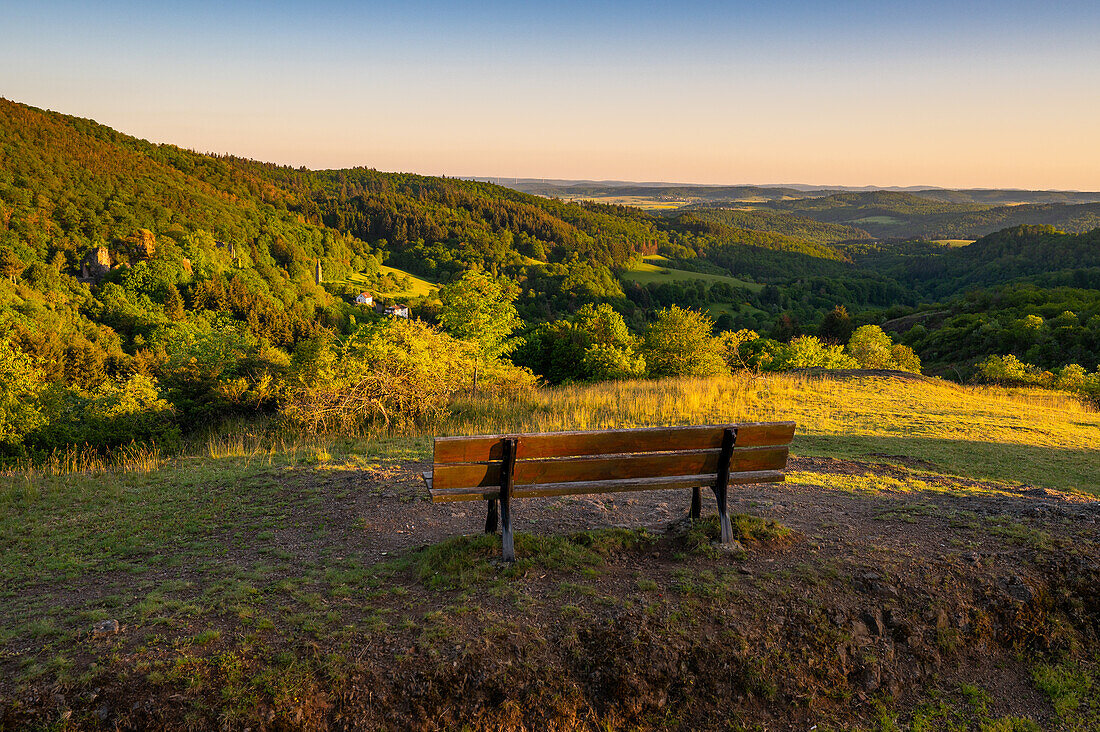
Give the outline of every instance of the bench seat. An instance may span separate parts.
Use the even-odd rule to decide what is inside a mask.
[[[691,517],[699,518],[702,487],[711,487],[718,499],[723,541],[730,541],[731,531],[725,505],[728,485],[781,482],[795,428],[794,422],[755,423],[499,435],[487,435],[435,438],[433,470],[422,475],[434,502],[488,500],[487,532],[496,531],[499,502],[506,560],[512,561],[511,500],[522,498],[692,488]]]

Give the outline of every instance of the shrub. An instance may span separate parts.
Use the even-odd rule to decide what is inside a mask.
[[[900,370],[920,374],[921,366],[919,357],[909,346],[893,343],[892,339],[878,325],[865,325],[855,330],[848,343],[847,350],[850,356],[854,358],[860,369],[883,369]]]
[[[792,339],[790,343],[780,348],[769,368],[778,371],[794,369],[813,368],[842,369],[858,367],[856,360],[843,352],[843,347],[836,345],[827,345],[814,336],[802,336]]]
[[[635,354],[630,348],[598,343],[589,347],[585,352],[582,361],[582,367],[587,379],[593,381],[640,378],[646,375],[646,363],[643,357]]]
[[[703,313],[673,305],[658,312],[656,321],[650,325],[645,334],[642,353],[653,376],[711,376],[726,372],[723,343],[712,335],[713,321]]]

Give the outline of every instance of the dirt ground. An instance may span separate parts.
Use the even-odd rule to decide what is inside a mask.
[[[10,703],[0,721],[4,729],[62,719],[68,728],[434,729],[530,729],[663,728],[850,729],[866,723],[885,705],[902,721],[953,690],[977,683],[987,696],[975,718],[1026,717],[1045,729],[1061,729],[1063,721],[1032,679],[1032,667],[1040,660],[1093,659],[1100,627],[1100,500],[1030,487],[1007,488],[926,473],[926,466],[882,455],[893,464],[795,457],[788,468],[795,475],[915,479],[922,489],[841,490],[797,482],[732,489],[729,511],[779,522],[794,532],[787,541],[746,542],[744,553],[694,555],[676,531],[668,532],[688,511],[687,490],[517,500],[513,516],[516,532],[557,536],[610,527],[651,529],[653,543],[608,554],[603,565],[583,572],[538,565],[485,580],[452,590],[433,590],[411,570],[396,571],[381,588],[323,600],[326,609],[340,609],[349,629],[369,612],[386,614],[387,632],[325,634],[316,631],[276,641],[224,613],[206,620],[223,631],[200,655],[177,637],[205,626],[192,619],[162,650],[150,651],[149,636],[130,630],[106,641],[81,640],[82,664],[98,664],[81,682],[1,685]],[[324,482],[310,520],[333,528],[321,540],[293,527],[278,533],[275,542],[302,566],[336,553],[369,566],[412,555],[456,536],[482,534],[484,502],[432,504],[419,475],[429,464],[398,461],[367,470],[293,470],[280,475],[283,492],[293,497]],[[338,673],[327,659],[310,667],[290,698],[264,676],[265,661],[239,650],[243,638],[255,656],[290,649],[298,658],[343,659]],[[195,654],[193,674],[185,680],[149,682],[148,663],[168,664],[181,647]],[[247,710],[228,711],[240,682],[225,671],[226,654],[237,654],[254,673]],[[227,552],[224,562],[245,564],[253,559],[247,546]],[[704,492],[704,514],[714,512],[713,498]]]

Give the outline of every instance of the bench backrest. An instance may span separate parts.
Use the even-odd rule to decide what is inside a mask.
[[[505,437],[517,437],[513,498],[693,487],[713,485],[717,477],[724,433],[729,427],[738,429],[729,469],[730,484],[780,482],[795,428],[794,422],[776,422],[547,433],[445,437],[435,438],[431,493],[435,502],[499,498]]]

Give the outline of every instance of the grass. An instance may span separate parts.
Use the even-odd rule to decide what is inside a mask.
[[[549,603],[562,622],[596,613],[601,602],[659,603],[669,587],[687,599],[734,596],[746,580],[692,563],[714,561],[688,551],[675,582],[642,574],[627,580],[636,597],[620,599],[585,590],[622,552],[644,548],[654,539],[643,531],[604,529],[563,536],[517,533],[517,565],[499,568],[499,537],[459,537],[379,562],[356,537],[355,506],[365,491],[395,490],[394,501],[418,499],[390,479],[401,461],[426,459],[432,434],[466,434],[793,419],[799,424],[792,452],[875,462],[924,461],[907,477],[796,472],[790,479],[809,485],[867,493],[969,491],[965,482],[937,478],[952,475],[1100,493],[1100,414],[1068,395],[1044,391],[962,387],[945,382],[873,376],[846,378],[740,374],[732,377],[579,385],[538,389],[503,402],[486,396],[456,402],[451,417],[419,433],[304,437],[239,428],[211,437],[180,457],[131,450],[111,462],[92,455],[59,455],[44,466],[24,466],[0,475],[0,652],[30,648],[18,678],[77,677],[86,670],[72,649],[87,648],[92,624],[118,618],[127,639],[231,663],[242,638],[255,645],[249,663],[298,646],[404,633],[426,640],[443,638],[444,619],[483,613],[471,597],[489,597],[521,614],[532,599],[521,592],[526,583],[553,571],[563,596]],[[1097,687],[1092,667],[1063,664],[1040,668],[1035,681],[1072,729],[1096,729]],[[244,700],[261,687],[270,697],[296,693],[299,669],[293,658],[275,667],[251,667],[240,683]],[[1012,545],[1043,547],[1049,539],[1033,528],[987,516],[981,518],[987,534]],[[734,517],[735,532],[751,554],[754,543],[785,539],[786,528],[754,517]],[[195,669],[183,655],[178,666],[150,668],[150,678],[191,679]],[[697,545],[707,548],[718,531],[713,515],[698,524]],[[423,608],[424,596],[445,598],[445,607]]]
[[[1100,413],[1073,396],[1051,391],[962,386],[933,379],[915,381],[881,376],[837,378],[787,374],[745,374],[719,378],[623,382],[542,389],[500,405],[485,399],[461,401],[452,417],[438,427],[439,434],[486,434],[750,421],[793,420],[799,423],[792,449],[795,454],[888,462],[918,461],[934,472],[1100,494]]]
[[[492,578],[522,576],[532,569],[551,570],[575,569],[601,565],[607,556],[651,543],[655,538],[644,529],[635,530],[611,528],[582,532],[566,537],[532,535],[520,532],[515,535],[517,562],[499,571],[496,563],[501,551],[500,536],[483,534],[454,538],[415,552],[407,557],[392,561],[385,569],[392,571],[411,569],[428,589],[465,589],[482,583]]]
[[[1100,729],[1100,674],[1095,663],[1062,662],[1055,664],[1039,664],[1034,668],[1033,677],[1038,689],[1050,699],[1062,729],[1083,731]]]
[[[781,542],[791,537],[792,533],[789,528],[780,523],[745,514],[732,514],[730,518],[732,528],[733,538],[748,547],[761,542]],[[717,515],[709,515],[694,521],[686,536],[686,546],[694,553],[712,557],[717,557],[722,555],[712,544],[720,539],[720,525]]]
[[[622,276],[624,280],[647,284],[667,282],[685,282],[697,280],[710,284],[717,282],[724,282],[732,286],[747,289],[755,292],[763,289],[763,285],[758,283],[751,283],[733,277],[688,271],[664,266],[662,262],[668,262],[667,258],[660,255],[651,255],[643,258],[641,262],[635,264],[625,271]]]
[[[387,297],[398,298],[404,297],[409,298],[428,296],[438,291],[438,285],[412,274],[396,268],[385,265],[380,265],[381,274],[387,274],[394,278],[403,277],[409,278],[411,284],[408,288],[397,290],[379,290],[373,280],[365,275],[358,273],[351,275],[345,280],[350,283],[359,285],[369,290],[373,293]]]

